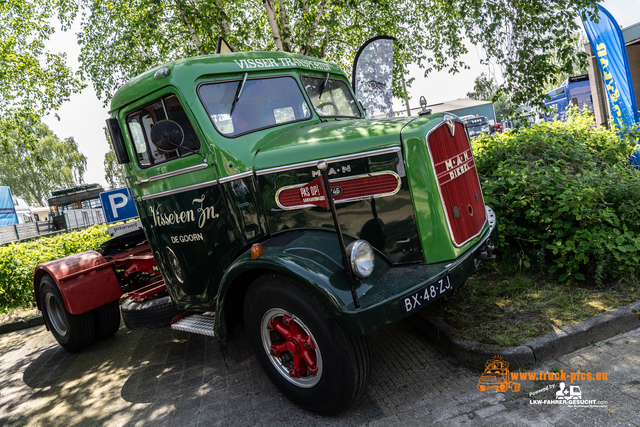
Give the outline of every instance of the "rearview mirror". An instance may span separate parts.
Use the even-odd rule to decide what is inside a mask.
[[[107,128],[116,156],[117,162],[120,164],[126,164],[130,162],[130,161],[124,142],[117,118],[111,118],[106,120]]]
[[[151,141],[159,150],[167,152],[175,150],[181,146],[184,140],[184,133],[182,128],[177,122],[170,120],[163,120],[156,123],[151,130]]]

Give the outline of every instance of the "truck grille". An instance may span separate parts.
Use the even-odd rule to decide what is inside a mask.
[[[459,247],[478,235],[481,231],[486,221],[484,203],[474,160],[468,138],[463,124],[455,121],[453,136],[448,125],[444,123],[432,131],[427,137],[430,154],[435,173],[437,177],[441,199],[446,213],[450,231],[454,244]]]

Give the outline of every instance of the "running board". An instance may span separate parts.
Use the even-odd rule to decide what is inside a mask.
[[[215,316],[211,315],[194,313],[195,312],[186,312],[172,320],[171,328],[175,330],[191,333],[214,337],[214,330]]]

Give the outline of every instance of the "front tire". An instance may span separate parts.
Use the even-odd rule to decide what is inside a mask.
[[[370,371],[370,354],[366,338],[349,335],[326,310],[317,299],[289,279],[272,273],[259,278],[251,285],[245,298],[244,317],[248,337],[256,358],[268,377],[285,396],[302,408],[322,415],[334,415],[348,408],[365,390]]]
[[[91,312],[74,315],[68,312],[66,308],[61,294],[54,280],[50,276],[44,275],[40,282],[40,291],[39,296],[45,322],[54,337],[65,350],[72,352],[80,351],[93,343],[95,335],[94,319]]]

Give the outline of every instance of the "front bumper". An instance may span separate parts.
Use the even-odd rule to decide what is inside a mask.
[[[379,280],[375,285],[359,298],[360,308],[356,310],[353,303],[344,306],[342,312],[343,325],[351,335],[366,335],[406,317],[402,312],[401,300],[427,285],[440,279],[449,274],[453,289],[459,287],[471,276],[486,254],[486,248],[491,237],[495,238],[497,223],[494,212],[487,206],[488,226],[474,245],[456,260],[433,264],[390,268]],[[433,299],[428,303],[438,300],[441,296]],[[420,309],[428,305],[424,304]]]

